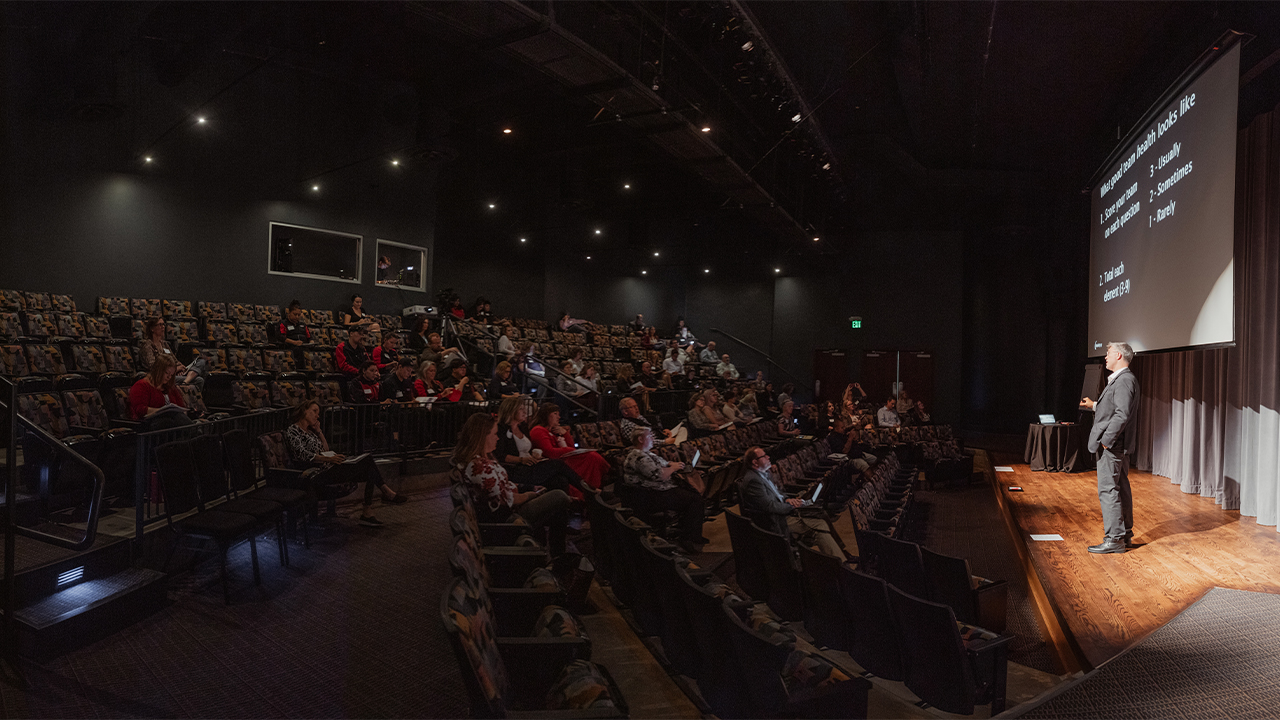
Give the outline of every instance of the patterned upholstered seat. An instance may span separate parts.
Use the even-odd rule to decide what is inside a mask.
[[[210,320],[223,320],[227,319],[227,308],[225,303],[200,301],[197,305],[198,315],[199,318]]]
[[[113,336],[110,322],[108,318],[100,316],[88,315],[83,316],[85,336],[90,338],[105,339],[109,339]]]
[[[337,345],[347,341],[349,333],[345,328],[332,328],[329,332],[329,345],[336,347]]]
[[[16,345],[0,345],[0,375],[12,377],[22,377],[30,373],[25,355],[21,346]]]
[[[46,313],[52,311],[52,302],[49,293],[33,292],[24,292],[25,304],[25,308],[27,312],[35,312]]]
[[[85,337],[84,313],[57,313],[53,316],[56,328],[56,335],[67,338],[79,339]]]
[[[71,359],[77,372],[97,375],[108,371],[102,348],[97,345],[86,345],[76,344],[70,346]]]
[[[236,338],[235,342],[245,345],[263,345],[268,343],[268,335],[265,325],[258,323],[240,323],[236,329]]]
[[[253,305],[241,303],[229,303],[226,305],[227,313],[227,319],[231,320],[237,323],[254,322],[258,320]]]
[[[96,304],[98,314],[108,316],[122,316],[130,314],[130,303],[128,298],[124,297],[99,297]]]
[[[52,312],[61,313],[72,314],[77,312],[76,304],[70,295],[55,295],[50,296]]]
[[[50,315],[42,312],[26,312],[25,319],[26,336],[34,338],[47,338],[57,335],[57,330],[52,318]]]
[[[292,352],[288,350],[272,349],[264,349],[262,352],[264,371],[277,374],[297,371],[296,362]]]
[[[25,352],[28,366],[32,374],[55,376],[65,374],[66,368],[60,350],[54,345],[26,345]]]
[[[305,377],[297,373],[282,374],[278,379],[271,383],[271,404],[275,407],[295,407],[307,399],[308,392]]]
[[[303,354],[303,371],[322,373],[332,373],[336,371],[335,361],[332,353],[321,351],[305,351]]]
[[[15,340],[23,335],[23,330],[18,312],[0,312],[0,340]]]
[[[237,343],[237,335],[235,326],[231,322],[220,320],[208,320],[205,324],[205,329],[204,340],[221,345]]]
[[[167,324],[168,329],[166,336],[170,343],[191,342],[199,342],[199,322],[193,319],[172,319]]]
[[[203,414],[208,412],[202,393],[198,386],[186,384],[179,384],[178,387],[182,394],[187,407]]]
[[[281,318],[280,309],[278,305],[255,305],[255,315],[258,321],[269,324],[280,322]]]
[[[261,356],[257,350],[244,347],[232,347],[226,349],[227,366],[230,371],[242,373],[251,372],[259,372],[263,370]]]
[[[65,409],[68,422],[73,427],[96,431],[106,431],[112,427],[101,395],[98,389],[88,389],[66,390],[61,393],[62,402]]]
[[[25,310],[25,298],[21,292],[12,290],[0,290],[0,312],[19,312]]]
[[[621,432],[618,424],[614,421],[605,421],[598,424],[601,439],[604,445],[620,447],[626,445],[621,438]]]
[[[336,345],[331,340],[333,329],[329,328],[311,327],[312,338],[315,345],[330,347]]]
[[[102,350],[105,363],[108,372],[115,372],[131,374],[137,371],[136,363],[132,347],[121,345],[105,345]]]
[[[129,303],[130,313],[136,320],[145,320],[152,317],[160,317],[162,314],[162,308],[161,301],[157,299],[148,299],[132,298]]]
[[[322,406],[335,406],[343,404],[341,378],[330,375],[318,378],[309,383],[309,392],[310,398],[315,400]]]
[[[191,318],[194,317],[193,309],[191,301],[187,300],[164,300],[162,304],[163,313],[166,318],[173,319]]]
[[[596,423],[580,423],[574,427],[574,433],[581,447],[597,449],[602,446],[602,438]]]
[[[269,376],[259,373],[254,373],[235,384],[239,391],[237,402],[250,410],[255,410],[269,407],[271,403],[271,392]]]
[[[37,392],[23,393],[18,394],[18,413],[37,426],[60,440],[69,437],[69,428],[61,400],[51,388]]]

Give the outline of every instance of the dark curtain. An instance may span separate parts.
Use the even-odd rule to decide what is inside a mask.
[[[1169,478],[1185,492],[1212,498],[1226,509],[1238,509],[1242,515],[1256,517],[1259,524],[1276,526],[1280,513],[1280,358],[1276,349],[1280,336],[1280,109],[1258,116],[1238,136],[1236,190],[1235,248],[1236,345],[1232,348],[1140,356],[1133,366],[1144,391],[1138,416],[1140,440],[1136,466]]]

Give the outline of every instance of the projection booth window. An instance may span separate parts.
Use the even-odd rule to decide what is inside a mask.
[[[426,248],[380,239],[377,242],[376,281],[379,285],[426,292],[424,271],[426,259]]]
[[[359,235],[281,223],[271,222],[269,229],[269,273],[353,283],[360,284],[360,266],[363,238]]]

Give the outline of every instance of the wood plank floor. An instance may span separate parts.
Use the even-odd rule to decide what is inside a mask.
[[[996,465],[1012,466],[1014,472],[996,472],[995,479],[1047,592],[1089,663],[1096,667],[1163,625],[1214,586],[1280,594],[1280,533],[1234,511],[1224,511],[1211,500],[1183,493],[1166,478],[1132,470],[1130,474],[1134,497],[1135,541],[1141,546],[1121,555],[1092,555],[1086,548],[1101,541],[1103,533],[1094,472],[1072,474],[1035,472],[1008,456],[996,455]],[[1030,534],[1060,534],[1064,541],[1032,542]],[[1008,492],[1010,485],[1022,485],[1024,492]]]

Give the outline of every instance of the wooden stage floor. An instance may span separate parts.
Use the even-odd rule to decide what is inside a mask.
[[[1103,532],[1094,471],[1072,474],[1031,471],[1027,464],[1010,462],[1013,457],[995,453],[993,465],[1013,467],[1013,472],[993,472],[999,498],[1009,514],[1060,622],[1074,638],[1075,652],[1095,668],[1165,624],[1212,587],[1280,593],[1280,533],[1234,511],[1224,511],[1210,499],[1184,493],[1166,478],[1132,470],[1130,474],[1134,497],[1135,548],[1124,554],[1092,555],[1086,548],[1101,541]],[[1063,541],[1032,541],[1030,534],[1059,534]],[[1024,492],[1009,492],[1008,486],[1023,486]]]

